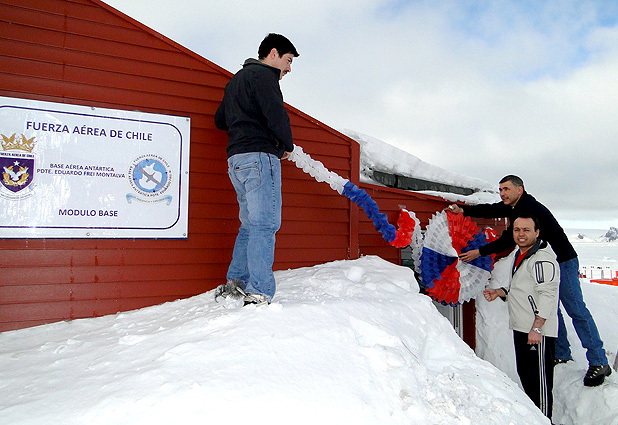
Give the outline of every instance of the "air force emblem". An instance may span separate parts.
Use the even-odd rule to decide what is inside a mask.
[[[170,165],[164,158],[158,155],[151,154],[149,155],[143,155],[135,159],[129,167],[128,174],[129,183],[135,192],[141,196],[139,197],[132,194],[127,194],[127,200],[130,204],[133,198],[143,202],[154,202],[167,201],[168,206],[171,200],[171,195],[163,195],[170,186],[172,179],[172,174]]]
[[[12,197],[25,194],[27,188],[29,188],[34,179],[35,171],[35,156],[32,152],[34,145],[34,138],[28,139],[23,135],[18,139],[15,134],[8,137],[2,134],[0,157],[0,181],[4,189],[8,190],[8,197]]]
[[[0,168],[2,175],[2,185],[7,189],[13,192],[17,192],[29,186],[33,179],[34,159],[28,158],[20,158],[2,157],[0,160]]]

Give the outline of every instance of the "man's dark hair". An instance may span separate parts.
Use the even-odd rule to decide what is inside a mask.
[[[534,216],[530,214],[525,212],[521,212],[521,213],[517,215],[517,217],[513,220],[513,224],[518,218],[531,219],[532,219],[534,223],[534,229],[535,231],[540,229],[540,224],[537,218]]]
[[[514,175],[507,175],[500,180],[499,184],[505,183],[510,181],[514,186],[524,188],[524,184],[523,180],[519,177]]]
[[[286,54],[290,53],[295,57],[299,57],[299,54],[294,46],[285,36],[279,34],[269,33],[264,39],[261,43],[258,49],[258,59],[264,59],[271,51],[274,47],[276,49],[280,57]]]

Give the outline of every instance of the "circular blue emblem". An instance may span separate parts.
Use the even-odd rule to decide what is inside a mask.
[[[131,187],[138,193],[152,199],[159,197],[168,189],[171,183],[172,177],[170,166],[166,160],[160,156],[147,154],[136,158],[129,167],[128,178]]]
[[[132,178],[136,186],[143,191],[149,193],[155,193],[165,188],[168,178],[167,170],[161,162],[155,159],[149,158],[150,159],[145,159],[136,164],[133,170]]]

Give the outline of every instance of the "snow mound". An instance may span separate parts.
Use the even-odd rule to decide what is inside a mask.
[[[192,298],[111,316],[58,323],[0,334],[0,410],[4,424],[149,424],[248,423],[256,419],[269,424],[446,424],[525,425],[549,423],[542,414],[506,375],[478,357],[458,338],[448,321],[440,315],[428,297],[420,294],[412,271],[374,257],[365,257],[358,260],[333,262],[310,268],[275,272],[279,289],[272,305],[240,307],[238,300],[215,303],[212,291]]]

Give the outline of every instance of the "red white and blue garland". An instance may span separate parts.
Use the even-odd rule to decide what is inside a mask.
[[[421,283],[432,298],[444,304],[455,305],[469,300],[479,295],[486,286],[493,268],[493,256],[480,257],[470,262],[460,261],[458,257],[461,253],[478,248],[497,237],[491,228],[481,231],[469,217],[444,211],[435,213],[430,220],[423,239],[419,221],[414,213],[401,208],[396,227],[388,222],[386,214],[380,212],[377,203],[364,191],[348,180],[329,170],[320,162],[313,159],[296,145],[289,158],[299,168],[319,182],[325,182],[334,190],[343,195],[362,208],[384,240],[394,247],[401,248],[411,245],[414,268],[420,273]]]
[[[420,234],[420,230],[416,233],[415,229],[420,229],[418,220],[414,214],[402,208],[397,222],[397,227],[389,223],[386,214],[380,212],[377,203],[364,191],[348,180],[329,170],[320,162],[313,159],[303,151],[301,147],[295,145],[293,151],[288,159],[294,162],[297,167],[313,177],[316,181],[327,183],[332,189],[345,196],[364,210],[367,216],[373,223],[376,230],[381,233],[384,240],[394,247],[401,248],[408,246],[412,241],[414,233]]]
[[[497,237],[491,228],[484,232],[479,229],[475,222],[461,214],[456,214],[443,211],[434,214],[430,220],[426,230],[421,257],[421,282],[429,296],[446,305],[456,305],[467,301],[481,294],[489,279],[493,268],[493,256],[482,256],[470,262],[459,261],[459,255],[465,252],[479,248]]]

